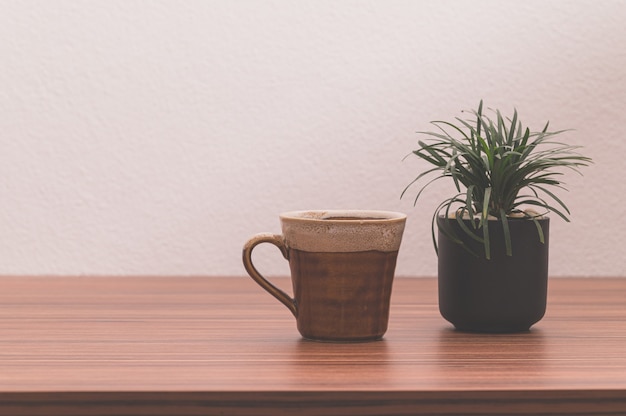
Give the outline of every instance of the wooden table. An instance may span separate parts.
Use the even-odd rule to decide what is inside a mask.
[[[435,279],[397,278],[394,287],[389,330],[382,341],[360,344],[328,344],[301,340],[290,312],[248,278],[132,277],[0,277],[0,415],[139,415],[261,414],[276,415],[350,414],[368,415],[449,414],[626,414],[626,279],[591,278],[587,279],[551,278],[547,316],[529,332],[515,335],[484,335],[455,332],[438,314]],[[289,288],[287,279],[274,279],[280,287]]]

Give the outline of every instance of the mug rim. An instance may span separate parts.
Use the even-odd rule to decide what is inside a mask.
[[[380,210],[352,209],[340,209],[320,210],[314,209],[312,210],[301,210],[284,212],[278,216],[282,219],[295,220],[299,221],[312,222],[337,223],[341,224],[352,223],[384,223],[402,221],[406,220],[407,215],[403,213],[394,211]],[[353,219],[334,219],[337,217],[357,217]]]

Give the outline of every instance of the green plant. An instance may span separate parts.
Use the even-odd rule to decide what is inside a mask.
[[[581,146],[572,146],[553,139],[566,130],[548,132],[549,121],[540,132],[532,132],[521,124],[515,109],[512,119],[504,119],[499,110],[493,110],[494,118],[483,114],[483,104],[482,99],[477,110],[471,111],[473,115],[471,121],[455,117],[456,122],[432,121],[439,131],[419,133],[430,136],[428,141],[419,141],[419,148],[411,153],[434,166],[420,174],[403,190],[401,198],[411,186],[431,174],[436,174],[418,192],[414,202],[415,205],[424,189],[437,180],[448,177],[452,179],[458,193],[450,198],[445,199],[436,209],[432,219],[432,236],[435,250],[438,251],[435,233],[436,216],[442,215],[450,221],[451,213],[466,234],[483,245],[486,258],[490,260],[489,219],[498,219],[502,223],[507,255],[512,256],[511,240],[508,223],[511,217],[521,217],[533,220],[536,224],[540,241],[544,242],[543,230],[536,219],[552,211],[568,222],[570,211],[554,192],[554,188],[565,189],[560,179],[564,169],[570,169],[579,173],[579,167],[590,165],[591,159],[575,152]],[[463,244],[459,236],[446,234],[459,244]],[[525,205],[538,208],[540,212],[525,210]],[[462,218],[474,219],[467,223]]]

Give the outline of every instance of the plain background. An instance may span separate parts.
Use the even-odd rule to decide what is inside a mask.
[[[568,192],[559,193],[573,212],[571,224],[552,217],[550,273],[554,276],[619,276],[626,270],[624,203],[626,99],[626,2],[605,0],[457,1],[267,1],[3,0],[0,7],[0,274],[45,274],[242,275],[241,248],[248,237],[257,232],[279,232],[278,212],[297,209],[364,208],[403,211],[409,216],[397,269],[399,276],[435,276],[437,260],[431,243],[430,218],[435,205],[452,191],[449,185],[434,186],[413,207],[414,192],[401,200],[400,192],[425,166],[409,154],[432,119],[450,119],[476,107],[480,99],[510,115],[516,107],[523,122],[538,131],[549,119],[554,129],[574,129],[562,137],[596,161],[582,176],[566,173]],[[255,259],[266,274],[288,274],[287,264],[273,247],[260,247]]]

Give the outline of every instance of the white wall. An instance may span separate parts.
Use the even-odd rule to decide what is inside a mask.
[[[596,159],[583,178],[568,174],[569,193],[562,195],[572,210],[572,223],[552,220],[551,275],[623,275],[626,269],[624,205],[626,98],[626,1],[386,1],[239,1],[25,0],[0,3],[0,274],[74,274],[241,275],[240,250],[246,238],[259,231],[279,231],[277,214],[284,210],[315,208],[374,208],[407,211],[409,218],[397,274],[427,276],[436,274],[436,258],[430,242],[430,215],[437,201],[445,196],[443,187],[434,188],[413,208],[411,197],[399,201],[400,192],[423,165],[403,157],[416,146],[416,131],[426,129],[430,120],[457,116],[462,109],[474,108],[480,99],[508,113],[516,106],[524,122],[539,130],[548,119],[554,128],[572,128],[568,141],[586,146],[585,153]],[[257,255],[259,267],[267,273],[287,274],[288,269],[277,250],[265,247]]]

